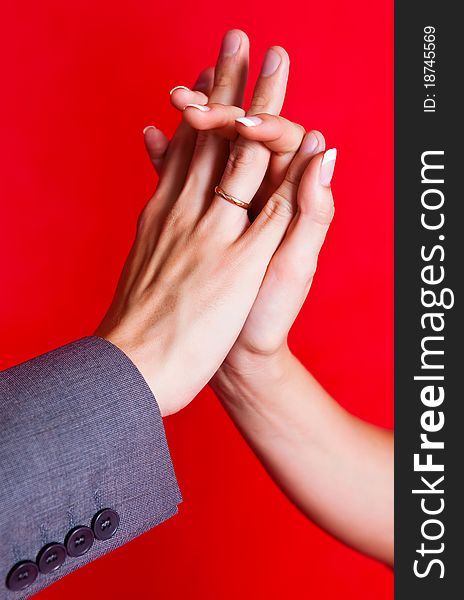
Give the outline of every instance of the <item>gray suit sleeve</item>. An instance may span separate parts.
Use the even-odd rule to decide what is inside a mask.
[[[0,598],[7,600],[26,598],[72,571],[123,544],[174,515],[181,500],[167,445],[161,416],[155,399],[141,374],[123,352],[105,340],[93,336],[84,338],[0,373]],[[10,587],[24,587],[22,591],[10,591],[7,586],[8,580]]]

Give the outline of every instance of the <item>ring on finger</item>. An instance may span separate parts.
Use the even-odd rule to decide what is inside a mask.
[[[214,190],[214,193],[222,198],[228,202],[229,202],[237,206],[246,210],[250,207],[250,203],[244,202],[237,198],[225,192],[220,186],[216,186]]]

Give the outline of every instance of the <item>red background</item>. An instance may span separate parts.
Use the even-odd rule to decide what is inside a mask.
[[[133,235],[136,216],[154,188],[154,177],[142,144],[142,128],[151,122],[171,134],[179,117],[170,106],[168,92],[174,85],[191,83],[200,68],[213,64],[223,31],[234,26],[246,30],[252,41],[252,79],[267,45],[281,44],[290,52],[292,67],[284,115],[325,133],[329,144],[340,151],[334,179],[336,217],[321,258],[315,284],[291,336],[294,351],[338,400],[356,414],[379,425],[393,426],[393,280],[393,1],[327,0],[316,2],[183,2],[75,0],[16,1],[4,3],[0,17],[1,87],[1,224],[0,367],[7,367],[93,331],[108,304]],[[188,408],[166,421],[167,433],[184,500],[177,517],[41,592],[41,600],[96,598],[229,599],[331,598],[381,600],[393,597],[392,574],[387,568],[341,545],[302,517],[270,480],[209,391],[204,391]]]

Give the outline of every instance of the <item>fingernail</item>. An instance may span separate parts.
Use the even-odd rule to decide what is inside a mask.
[[[182,89],[188,91],[192,91],[187,87],[182,85],[178,85],[171,89],[169,93],[170,93],[171,96],[172,94],[175,90]]]
[[[198,104],[186,104],[184,108],[184,110],[188,107],[192,107],[197,109],[203,112],[206,112],[210,110],[211,109],[207,106]]]
[[[147,134],[146,133],[149,129],[153,129],[156,130],[156,127],[152,125],[150,125],[146,126],[143,130],[143,135]]]
[[[261,118],[254,116],[250,116],[252,117],[244,117],[236,118],[235,121],[244,125],[247,127],[253,127],[259,125],[263,122]]]
[[[315,153],[319,145],[319,141],[316,135],[311,131],[307,133],[301,145],[300,150],[304,153],[311,154]]]
[[[233,56],[239,50],[241,43],[241,36],[237,32],[233,31],[228,31],[222,41],[220,53],[221,56]]]
[[[281,58],[280,54],[273,49],[269,48],[266,53],[263,62],[261,70],[261,76],[269,76],[275,73],[281,62]]]
[[[337,150],[334,148],[327,150],[324,154],[323,159],[321,165],[319,179],[320,177],[320,183],[325,186],[329,186],[331,182],[334,170],[337,154]]]

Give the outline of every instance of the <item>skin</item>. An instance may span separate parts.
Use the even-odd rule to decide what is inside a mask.
[[[216,183],[245,202],[251,202],[261,186],[267,170],[271,151],[260,142],[237,137],[231,150],[229,140],[211,131],[198,132],[184,119],[167,148],[156,193],[145,207],[138,221],[136,237],[123,271],[112,303],[96,333],[122,349],[137,366],[155,395],[163,416],[174,413],[187,405],[212,377],[230,353],[260,292],[269,265],[284,238],[297,206],[299,185],[321,187],[319,182],[322,154],[308,151],[304,144],[294,153],[279,187],[264,199],[262,208],[251,223],[246,211],[213,194]],[[209,100],[221,104],[241,104],[247,77],[249,44],[244,32],[234,30],[226,34],[215,70]],[[281,47],[270,48],[263,62],[264,70],[270,61],[275,67],[271,73],[265,71],[258,77],[248,114],[264,111],[278,115],[284,99],[289,63],[287,54]],[[326,195],[330,196],[330,188],[324,188]]]
[[[208,70],[202,75],[203,87],[201,92],[178,89],[171,93],[171,103],[183,113],[183,123],[202,134],[206,132],[227,140],[236,148],[254,148],[257,143],[264,149],[244,157],[239,169],[248,190],[254,190],[253,207],[249,211],[249,219],[255,224],[269,196],[280,186],[288,185],[288,170],[303,146],[313,147],[312,158],[298,183],[298,188],[290,203],[278,208],[280,216],[287,212],[287,229],[271,259],[249,314],[236,340],[211,380],[211,384],[230,416],[276,482],[302,512],[333,535],[355,548],[391,565],[393,561],[393,434],[364,422],[349,414],[330,397],[293,355],[288,346],[288,332],[308,293],[315,273],[318,255],[333,215],[332,191],[314,173],[321,168],[321,153],[325,148],[325,140],[319,132],[306,133],[303,128],[280,117],[252,106],[247,114],[259,115],[261,123],[250,128],[235,120],[245,114],[241,106],[229,106],[210,97],[212,71]],[[164,160],[169,160],[170,144],[159,130],[149,130],[145,135],[145,143],[151,160],[164,176]],[[270,153],[268,169],[260,185],[251,185],[251,177],[266,149]],[[242,199],[243,191],[240,183],[234,188],[227,179],[226,190]],[[280,99],[271,106],[277,114],[281,104]],[[208,106],[207,112],[189,105]],[[267,94],[260,89],[260,102]]]

